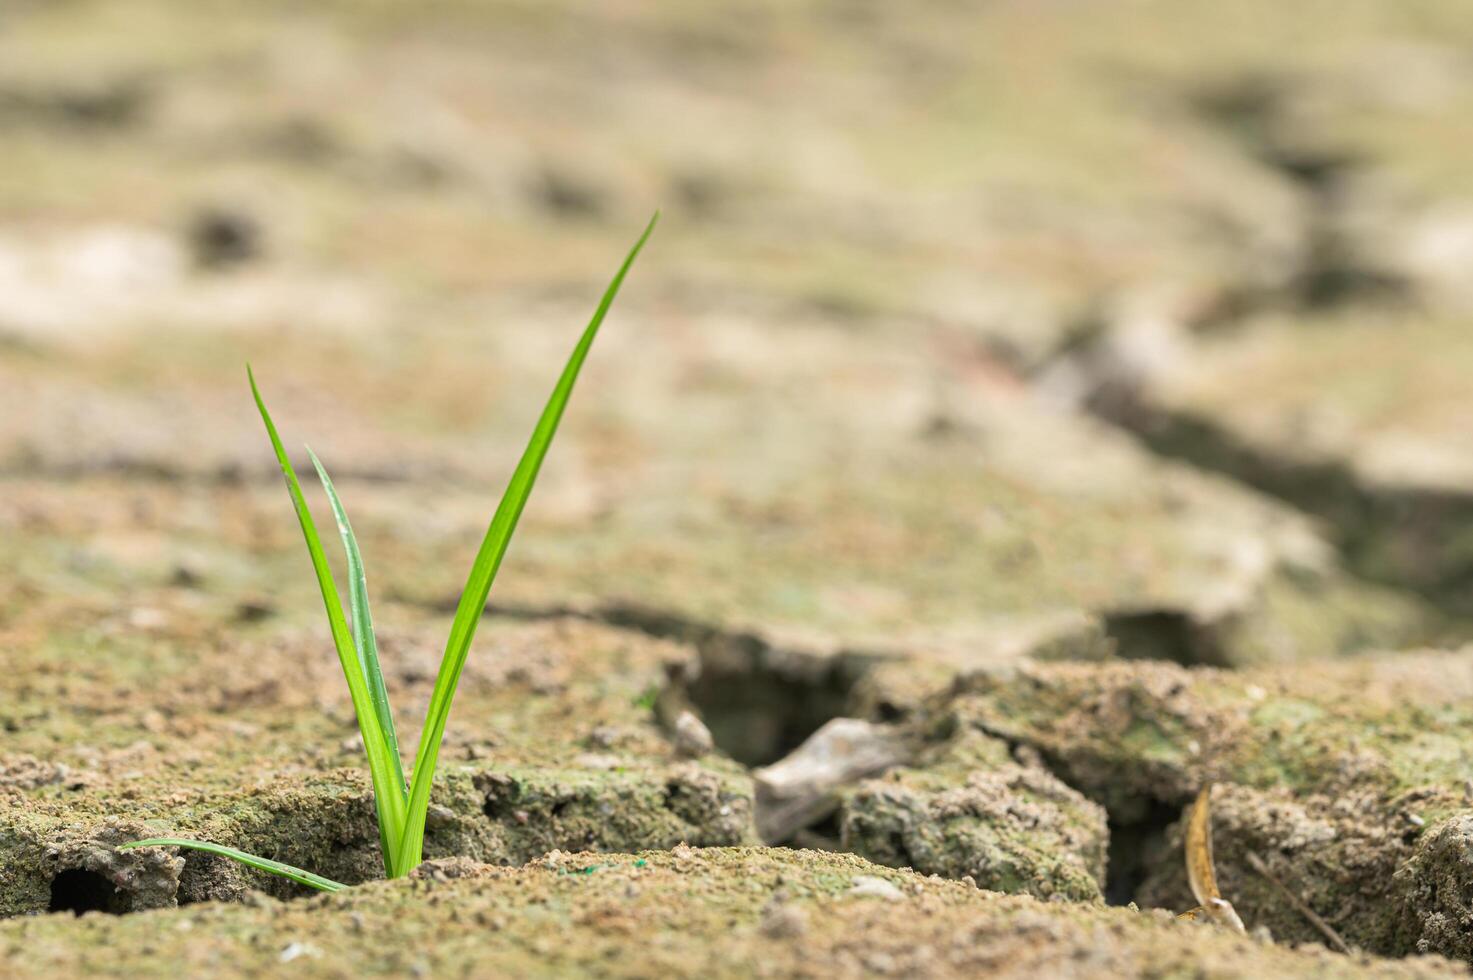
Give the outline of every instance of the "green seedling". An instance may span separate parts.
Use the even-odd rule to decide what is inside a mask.
[[[249,367],[248,374],[252,393],[284,475],[309,552],[360,729],[371,775],[386,877],[403,877],[421,862],[426,819],[439,751],[454,695],[493,582],[593,340],[634,261],[656,226],[657,213],[626,257],[606,291],[565,366],[506,489],[475,558],[453,620],[443,659],[433,688],[415,762],[407,780],[404,773],[394,723],[378,658],[361,555],[343,505],[322,463],[308,450],[334,513],[348,561],[349,613],[346,618],[323,547],[296,475]],[[160,845],[189,848],[228,857],[248,865],[327,892],[348,887],[304,870],[213,843],[161,836],[123,844],[119,850]]]

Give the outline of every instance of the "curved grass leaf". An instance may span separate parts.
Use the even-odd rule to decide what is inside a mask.
[[[382,843],[389,847],[384,856],[387,872],[391,877],[407,873],[409,866],[401,870],[395,865],[396,844],[403,835],[406,804],[402,778],[389,758],[389,746],[372,701],[355,646],[319,536],[294,471],[248,365],[247,369],[251,389],[288,487],[311,558],[322,596],[334,642],[348,686],[363,740],[372,780]]]
[[[453,621],[444,657],[433,689],[411,779],[409,801],[394,874],[405,874],[421,861],[426,816],[439,751],[453,697],[492,584],[556,430],[587,353],[630,268],[652,232],[660,215],[655,214],[612,280],[564,368],[495,513],[471,569]]]
[[[287,864],[249,854],[235,849],[211,843],[177,838],[151,838],[118,845],[116,850],[127,850],[151,846],[167,846],[187,848],[227,857],[257,869],[290,879],[304,885],[327,892],[336,892],[345,889],[346,885]]]
[[[347,557],[348,571],[350,618],[354,641],[369,693],[390,751],[390,761],[398,776],[399,783],[407,791],[394,721],[380,664],[367,591],[365,570],[360,551],[344,507],[324,466],[311,448],[306,448],[330,502]]]
[[[306,448],[330,502],[347,557],[350,618],[355,646],[370,698],[386,743],[388,761],[393,771],[398,794],[407,802],[407,789],[395,726],[378,655],[366,584],[366,576],[359,548],[344,507],[324,466],[311,448]],[[390,828],[380,819],[379,826],[381,848],[387,868],[397,851],[397,841],[390,838]]]

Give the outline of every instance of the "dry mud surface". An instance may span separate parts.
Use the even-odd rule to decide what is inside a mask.
[[[20,920],[0,924],[0,950],[22,951],[14,977],[94,974],[101,976],[169,975],[349,977],[380,973],[433,976],[862,976],[1253,977],[1434,978],[1466,975],[1447,963],[1424,957],[1394,962],[1287,948],[1206,927],[1178,925],[1167,917],[1081,905],[1045,905],[945,881],[876,867],[850,855],[761,849],[678,849],[632,855],[556,852],[518,869],[457,861],[427,863],[409,880],[375,884],[340,895],[287,903],[265,900],[114,918]]]
[[[701,3],[296,4],[17,1],[0,15],[0,975],[550,975],[1457,976],[1473,951],[1473,457],[1467,379],[1473,376],[1473,136],[1473,23],[1462,0],[1037,4]],[[293,452],[309,440],[333,473],[362,543],[405,753],[412,752],[463,575],[547,389],[616,260],[657,205],[665,215],[595,349],[490,602],[449,726],[421,867],[412,881],[382,882],[373,805],[354,720],[287,499],[244,383],[249,360]],[[1189,906],[1181,816],[1211,782],[1217,877],[1249,934],[1172,920]],[[163,834],[195,835],[363,885],[329,898],[199,852],[115,851],[116,843]]]

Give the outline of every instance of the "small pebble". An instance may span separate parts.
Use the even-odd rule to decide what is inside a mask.
[[[712,751],[714,744],[713,738],[707,726],[691,710],[684,710],[677,718],[673,727],[674,744],[678,754],[688,758],[696,758],[707,754]]]
[[[898,900],[904,897],[901,890],[894,884],[884,879],[866,875],[862,875],[855,878],[852,886],[847,894],[851,896],[874,897],[890,900]]]

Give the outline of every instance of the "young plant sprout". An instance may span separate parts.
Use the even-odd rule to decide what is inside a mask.
[[[360,729],[371,775],[386,877],[403,877],[421,862],[427,812],[440,748],[453,697],[490,589],[593,340],[634,261],[656,225],[657,213],[626,257],[569,358],[506,489],[475,559],[453,620],[443,659],[433,688],[415,762],[409,778],[405,778],[393,719],[378,658],[360,552],[344,508],[322,463],[308,450],[328,497],[347,556],[351,626],[346,618],[323,547],[297,478],[249,367],[248,372],[252,393],[284,475],[306,541]],[[123,844],[119,849],[172,845],[220,855],[324,891],[340,891],[345,885],[298,868],[213,843],[161,836]]]

